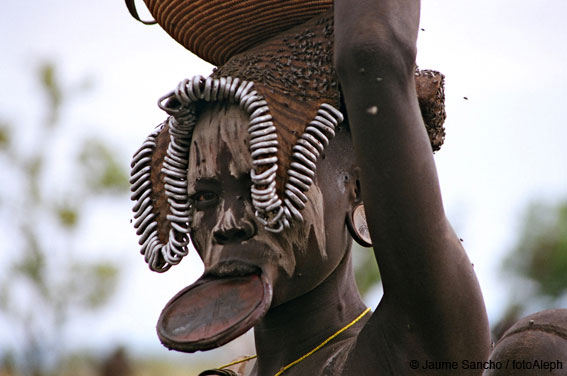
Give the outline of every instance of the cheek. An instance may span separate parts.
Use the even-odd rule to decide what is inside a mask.
[[[333,271],[342,259],[348,246],[348,238],[345,223],[346,203],[348,199],[343,175],[338,178],[334,175],[331,180],[321,180],[317,179],[316,184],[312,185],[308,195],[309,203],[304,210],[305,225],[309,227],[305,228],[304,241],[308,241],[307,248],[307,254],[297,254],[298,262],[298,272],[304,276],[304,283],[308,285],[317,285]],[[328,184],[322,189],[321,184]]]
[[[193,244],[198,253],[205,264],[210,261],[212,240],[212,236],[215,220],[217,216],[217,213],[209,213],[205,216],[205,212],[199,211],[194,211],[191,227],[191,236]]]
[[[313,185],[307,194],[308,198],[307,206],[302,210],[303,222],[294,221],[293,227],[285,231],[278,237],[278,241],[281,251],[284,256],[280,264],[291,278],[294,273],[300,273],[304,275],[314,268],[318,268],[321,263],[325,262],[327,257],[323,207],[323,203],[321,193],[317,185]]]
[[[323,196],[318,184],[314,184],[307,193],[308,203],[303,211],[304,221],[304,229],[303,240],[305,246],[310,252],[314,252],[319,255],[324,260],[327,256],[326,248],[327,248],[325,232],[326,234],[326,227],[324,222],[325,210]]]
[[[193,214],[191,226],[191,240],[195,248],[203,260],[204,258],[203,252],[204,250],[203,246],[207,243],[206,242],[204,231],[201,230],[203,217],[203,212],[194,212]]]

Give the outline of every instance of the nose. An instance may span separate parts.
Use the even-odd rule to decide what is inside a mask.
[[[253,237],[256,233],[256,228],[253,222],[245,218],[237,220],[234,217],[231,211],[227,211],[219,224],[213,230],[213,239],[218,244],[222,244],[239,243],[247,240]]]
[[[215,231],[213,235],[215,240],[219,244],[238,243],[250,239],[252,236],[252,232],[248,226],[244,226],[240,228],[234,228],[226,230],[221,230]]]

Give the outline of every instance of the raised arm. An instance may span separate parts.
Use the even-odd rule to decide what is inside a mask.
[[[433,156],[418,105],[414,76],[420,5],[419,0],[335,0],[335,62],[345,100],[360,176],[361,190],[375,252],[382,276],[385,294],[381,304],[360,337],[358,347],[376,351],[382,348],[397,349],[375,357],[377,362],[389,362],[392,367],[406,367],[409,359],[440,360],[487,359],[489,343],[487,319],[482,296],[472,267],[458,239],[445,217]]]

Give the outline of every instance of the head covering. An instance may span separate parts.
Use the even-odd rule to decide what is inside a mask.
[[[144,0],[147,7],[157,23],[171,36],[183,46],[204,60],[218,66],[227,62],[231,57],[296,25],[301,24],[332,7],[333,0],[172,0]],[[133,0],[126,0],[126,4],[132,16],[144,23],[149,23],[139,19]]]
[[[152,133],[133,157],[131,179],[137,233],[140,237],[141,252],[153,271],[163,271],[176,264],[187,254],[191,217],[191,204],[187,192],[187,171],[191,137],[201,104],[207,102],[223,102],[239,104],[249,117],[249,147],[253,162],[251,195],[257,218],[269,232],[279,232],[303,219],[301,212],[307,201],[306,194],[313,182],[317,161],[335,134],[335,130],[343,120],[339,87],[333,64],[333,20],[331,10],[259,43],[243,52],[234,54],[221,66],[208,78],[198,76],[181,81],[177,88],[160,99],[159,105],[170,117]],[[416,71],[416,84],[419,91],[425,93],[419,100],[434,151],[439,148],[444,138],[443,75],[432,71]],[[159,23],[172,35],[186,35],[179,29],[191,28],[175,21],[173,10],[161,3],[148,0],[147,4]],[[187,12],[192,5],[201,4],[196,9],[205,12],[202,2],[170,1],[180,6],[184,3],[187,9],[178,12]],[[230,51],[239,50],[229,46]],[[201,48],[198,53],[206,55]]]

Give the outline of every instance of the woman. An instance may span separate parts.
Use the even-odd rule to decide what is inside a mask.
[[[185,254],[189,235],[205,264],[204,277],[178,294],[165,308],[157,327],[160,338],[167,347],[184,351],[204,350],[222,345],[254,326],[257,355],[251,375],[389,375],[438,374],[457,364],[451,373],[481,374],[483,370],[473,366],[488,358],[490,340],[484,302],[471,264],[444,214],[432,152],[437,140],[426,132],[416,92],[415,75],[416,42],[419,19],[419,0],[348,1],[337,0],[333,10],[230,57],[211,77],[185,80],[159,103],[171,118],[149,138],[134,158],[132,179],[138,232],[141,236],[142,252],[154,270],[166,270]],[[384,286],[384,296],[375,311],[370,314],[360,298],[353,275],[350,253],[352,238],[374,249]],[[167,23],[163,11],[154,11],[163,25]],[[183,39],[174,27],[167,30],[179,40]]]

